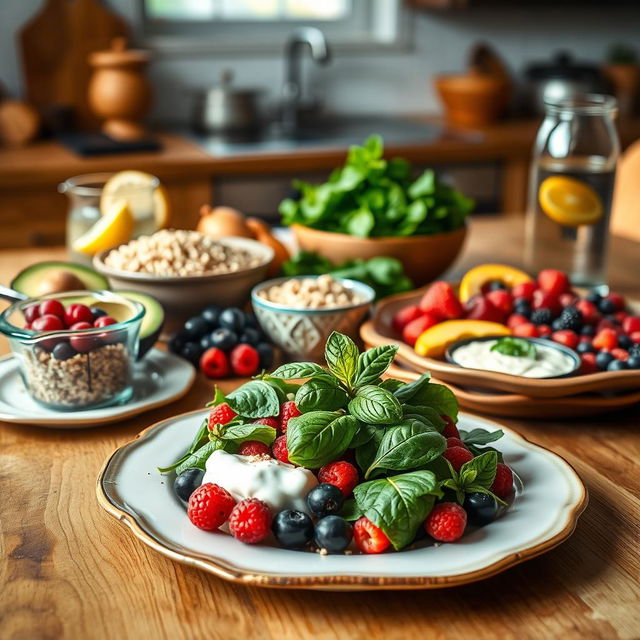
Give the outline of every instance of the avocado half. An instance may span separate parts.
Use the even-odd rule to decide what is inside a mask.
[[[141,304],[145,307],[146,312],[142,320],[139,335],[138,360],[140,359],[151,349],[158,340],[164,324],[165,315],[162,306],[155,298],[137,291],[123,290],[118,290],[113,292],[123,297]]]
[[[57,261],[47,261],[33,264],[19,272],[11,282],[11,288],[30,297],[36,297],[50,293],[60,292],[66,290],[75,290],[80,288],[97,291],[110,289],[108,280],[96,271],[89,267],[71,262]],[[70,286],[56,290],[49,285],[61,281],[61,276],[68,278]],[[78,287],[78,281],[82,283],[83,287]]]

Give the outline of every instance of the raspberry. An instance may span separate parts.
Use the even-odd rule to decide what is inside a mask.
[[[441,414],[439,417],[445,421],[445,425],[443,431],[440,433],[446,438],[453,437],[457,438],[461,437],[455,423],[451,417],[445,414]]]
[[[497,465],[495,478],[490,490],[500,498],[505,499],[510,495],[513,489],[513,475],[509,466],[503,463],[498,463]]]
[[[567,291],[570,287],[569,279],[566,273],[553,269],[545,269],[539,272],[537,279],[540,289],[546,293],[550,293],[558,296]]]
[[[274,442],[272,446],[272,455],[278,460],[282,462],[290,464],[288,453],[286,435],[280,435]]]
[[[283,434],[286,433],[288,425],[289,420],[294,417],[300,416],[301,414],[296,405],[294,401],[287,401],[281,405],[280,410],[280,429]]]
[[[320,468],[318,475],[318,479],[320,483],[327,483],[338,487],[344,496],[347,497],[351,494],[359,479],[358,471],[353,465],[345,461],[338,461],[327,464]]]
[[[460,538],[464,532],[467,522],[467,515],[464,509],[458,503],[445,502],[435,505],[425,521],[424,526],[427,533],[436,540],[444,542],[452,542]]]
[[[417,305],[411,305],[403,308],[395,314],[392,320],[392,327],[396,332],[401,333],[408,324],[422,315],[423,313]]]
[[[424,294],[419,305],[421,310],[427,312],[444,319],[454,319],[463,317],[463,308],[452,287],[449,283],[442,281],[437,281],[430,285],[430,286]]]
[[[280,428],[280,422],[278,418],[274,417],[263,417],[265,418],[260,418],[253,421],[254,424],[266,425],[272,427],[277,430]]]
[[[457,446],[446,449],[442,455],[450,462],[455,471],[459,471],[463,464],[474,458],[472,453],[465,448]]]
[[[202,530],[211,531],[218,529],[223,523],[227,521],[236,503],[232,495],[224,488],[216,484],[211,483],[207,483],[197,488],[191,495],[189,499],[187,513],[189,518],[194,525]]]
[[[243,376],[250,376],[256,373],[259,367],[260,358],[256,349],[248,344],[238,344],[231,352],[229,358],[233,371],[236,375]]]
[[[376,526],[367,517],[362,517],[354,523],[354,537],[356,544],[361,551],[368,554],[374,554],[383,552],[391,545],[390,541],[381,529]]]
[[[455,437],[450,437],[446,438],[447,448],[458,447],[467,448],[463,441],[459,438]]]
[[[263,455],[265,454],[271,456],[271,451],[269,446],[261,442],[248,440],[244,442],[239,446],[238,453],[240,455],[250,456]]]
[[[209,378],[223,378],[228,376],[230,372],[229,362],[226,354],[218,348],[213,347],[206,350],[202,355],[199,362],[199,366],[202,373]]]
[[[231,512],[229,519],[229,530],[234,537],[242,542],[249,544],[255,544],[265,539],[269,534],[271,529],[272,515],[270,508],[266,503],[256,498],[250,498],[244,500],[236,505]]]
[[[528,323],[524,323],[517,326],[512,330],[513,334],[520,337],[538,337],[539,332],[536,326],[529,322]]]
[[[426,330],[440,322],[439,317],[431,313],[422,312],[420,316],[407,324],[402,331],[402,340],[411,346],[414,346],[419,336]]]
[[[523,298],[531,302],[534,292],[537,287],[536,283],[532,282],[523,282],[512,287],[511,293],[514,298]]]
[[[209,416],[208,423],[208,428],[210,432],[212,430],[216,424],[226,424],[238,415],[225,401],[212,409]]]

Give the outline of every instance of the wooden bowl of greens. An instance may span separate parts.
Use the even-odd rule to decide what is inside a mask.
[[[286,199],[280,206],[283,224],[291,226],[300,249],[317,253],[336,263],[358,258],[365,259],[381,256],[393,257],[401,261],[407,275],[419,286],[433,280],[451,265],[462,248],[467,230],[466,219],[474,206],[474,201],[438,179],[432,169],[415,178],[409,161],[401,158],[384,159],[382,139],[374,134],[360,147],[351,147],[345,165],[335,170],[325,184],[315,185],[297,180],[294,185],[301,195],[298,200]]]

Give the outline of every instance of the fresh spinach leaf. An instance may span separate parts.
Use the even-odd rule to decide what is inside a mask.
[[[339,380],[331,375],[321,375],[313,378],[304,383],[298,390],[295,397],[296,407],[303,413],[320,410],[329,411],[335,411],[346,406],[349,400],[349,396],[340,384]]]
[[[225,444],[223,441],[216,438],[217,439],[210,440],[178,465],[175,469],[176,475],[179,475],[187,469],[194,468],[205,470],[205,464],[212,453],[216,450],[225,448]]]
[[[374,383],[387,369],[393,360],[398,350],[398,346],[394,345],[385,345],[372,348],[363,352],[358,357],[356,375],[353,384],[354,388]]]
[[[420,393],[425,388],[429,385],[430,379],[430,373],[427,372],[423,374],[416,380],[410,383],[403,384],[394,391],[394,394],[402,404],[410,403],[415,404],[427,404],[423,402],[414,401],[414,397]]]
[[[241,416],[251,418],[258,418],[278,415],[280,407],[279,396],[273,386],[261,380],[253,380],[242,385],[227,396],[226,400],[232,409]]]
[[[350,444],[350,448],[357,448],[369,442],[374,436],[377,431],[383,432],[384,428],[379,426],[363,423],[358,420],[358,425],[357,430]]]
[[[350,498],[345,500],[343,506],[338,515],[348,521],[355,521],[362,517],[364,514],[357,505],[354,498]]]
[[[272,444],[276,437],[276,430],[271,426],[251,423],[249,424],[238,424],[232,425],[224,429],[221,438],[224,440],[233,440],[240,443],[248,440],[261,442],[268,445]]]
[[[445,422],[434,408],[421,405],[402,404],[404,418],[412,418],[420,420],[426,424],[431,426],[439,432],[443,430]]]
[[[371,429],[370,433],[371,437],[363,444],[358,446],[355,450],[356,462],[359,468],[363,470],[368,469],[375,458],[381,441],[384,435],[385,429],[379,426],[372,425],[368,425]]]
[[[392,393],[378,386],[366,385],[357,390],[356,395],[349,403],[348,408],[349,412],[359,420],[370,424],[389,425],[393,425],[399,423],[402,417],[402,409],[399,401]]]
[[[296,379],[305,378],[320,374],[326,373],[326,369],[316,363],[308,362],[297,362],[285,364],[277,368],[274,372],[270,374],[272,378],[291,379]]]
[[[350,389],[356,372],[358,357],[358,349],[354,342],[348,336],[334,331],[330,335],[325,346],[325,358],[330,371],[335,376],[341,381]]]
[[[502,430],[498,430],[491,432],[478,428],[476,428],[469,432],[463,430],[459,430],[460,436],[463,441],[466,445],[479,445],[481,446],[498,440],[503,437],[504,433]]]

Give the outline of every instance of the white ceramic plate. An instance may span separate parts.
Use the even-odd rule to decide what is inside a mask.
[[[136,367],[134,378],[134,394],[132,399],[125,404],[98,409],[89,409],[81,411],[54,411],[37,404],[31,397],[25,388],[18,372],[18,364],[15,358],[10,355],[0,359],[0,421],[22,424],[30,424],[70,429],[96,426],[121,420],[172,402],[184,396],[191,387],[195,378],[195,370],[192,365],[175,355],[153,348]]]
[[[208,571],[222,578],[249,585],[336,590],[436,588],[461,584],[485,578],[558,545],[573,532],[578,517],[588,502],[586,490],[574,470],[560,457],[528,441],[501,425],[467,414],[461,414],[460,426],[465,429],[480,428],[491,430],[502,428],[506,435],[497,443],[508,463],[514,467],[521,481],[517,497],[509,511],[492,524],[465,536],[457,543],[375,555],[323,555],[262,545],[246,545],[225,534],[204,532],[192,526],[172,489],[172,476],[160,474],[155,467],[171,462],[185,451],[207,411],[199,410],[163,421],[142,432],[137,439],[119,448],[105,464],[98,479],[97,492],[100,504],[146,544],[170,558]]]

